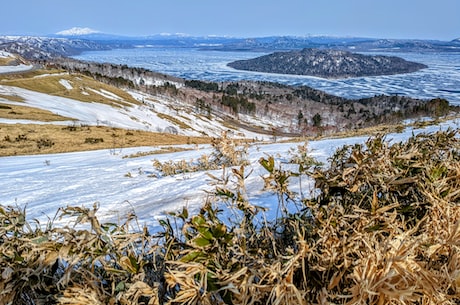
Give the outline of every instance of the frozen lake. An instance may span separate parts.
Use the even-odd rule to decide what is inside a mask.
[[[229,81],[250,80],[269,81],[292,85],[306,85],[336,95],[352,98],[366,97],[383,94],[390,95],[396,94],[425,99],[439,97],[447,99],[453,104],[460,105],[460,53],[456,52],[448,53],[373,53],[383,55],[398,56],[408,60],[426,64],[429,68],[413,73],[388,76],[350,78],[348,79],[330,80],[314,77],[273,74],[255,72],[239,71],[226,66],[230,61],[253,58],[266,54],[257,52],[238,52],[206,51],[190,48],[150,48],[119,49],[107,51],[98,51],[86,52],[74,58],[85,60],[121,64],[136,67],[142,67],[154,71],[189,79],[193,79],[213,81]]]

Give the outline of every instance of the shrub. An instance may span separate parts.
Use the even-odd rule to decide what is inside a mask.
[[[85,138],[85,142],[83,143],[91,144],[95,144],[104,142],[103,138],[96,138],[88,137],[90,138]]]
[[[19,135],[15,138],[16,143],[17,142],[26,141],[28,140],[27,135],[23,134]]]
[[[229,138],[225,132],[222,137],[213,139],[211,144],[213,149],[212,153],[209,155],[203,155],[196,161],[192,160],[188,162],[185,160],[161,162],[157,160],[153,160],[153,166],[162,173],[167,176],[205,170],[214,170],[219,168],[243,165],[247,165],[247,153],[248,145],[239,143],[234,139]]]
[[[43,147],[47,148],[51,147],[55,144],[51,139],[47,138],[43,138],[36,140],[36,141],[38,149],[45,148]]]

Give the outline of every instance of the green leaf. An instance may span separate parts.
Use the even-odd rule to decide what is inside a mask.
[[[109,232],[110,229],[112,228],[112,229],[111,233],[115,232],[116,228],[118,227],[117,224],[113,223],[104,223],[100,225],[105,232]]]
[[[211,244],[210,240],[204,237],[198,237],[194,239],[193,242],[196,246],[201,247],[205,247],[210,245]]]
[[[200,227],[199,229],[198,227],[198,232],[199,232],[201,236],[209,240],[212,240],[214,237],[212,233],[209,228],[205,227]]]
[[[193,251],[191,252],[190,252],[186,255],[180,259],[183,262],[188,263],[186,262],[196,261],[200,258],[206,257],[205,256],[205,254],[201,251]]]
[[[202,225],[206,224],[206,221],[202,215],[197,215],[193,217],[191,221],[194,226],[197,227],[201,227]]]
[[[366,228],[365,227],[365,231],[369,233],[372,232],[381,230],[385,227],[380,224],[375,224],[377,225],[370,226]]]
[[[126,286],[125,282],[120,282],[116,285],[115,290],[117,292],[125,291],[126,287]]]
[[[181,214],[183,219],[185,219],[183,220],[187,219],[189,214],[188,213],[188,209],[184,207],[183,206],[182,214]]]
[[[48,241],[48,237],[46,236],[40,236],[31,240],[32,242],[32,243],[36,244],[40,244],[44,242]]]
[[[274,167],[274,159],[271,155],[268,159],[268,160],[264,158],[263,157],[259,159],[259,164],[261,164],[269,173],[273,173]]]
[[[219,238],[224,236],[227,232],[227,230],[226,225],[218,223],[212,230],[212,234],[215,238]]]
[[[230,190],[217,187],[216,190],[216,194],[217,196],[226,197],[230,199],[234,199],[235,196]]]
[[[216,291],[221,287],[218,285],[218,281],[213,273],[209,272],[207,274],[207,285],[208,291]]]

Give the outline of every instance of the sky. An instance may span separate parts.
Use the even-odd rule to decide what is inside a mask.
[[[460,0],[454,0],[304,0],[235,0],[229,1],[207,0],[137,0],[133,1],[123,0],[13,0],[2,4],[2,12],[0,20],[0,35],[42,35],[51,34],[74,27],[87,27],[105,33],[132,36],[142,36],[163,33],[183,33],[195,36],[222,35],[240,37],[257,37],[277,35],[291,35],[295,36],[316,35],[346,36],[403,39],[424,39],[451,40],[460,37]]]

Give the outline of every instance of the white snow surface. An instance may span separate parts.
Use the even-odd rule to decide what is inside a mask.
[[[8,95],[16,95],[24,98],[25,102],[20,102],[4,101],[4,103],[19,105],[24,105],[24,103],[30,106],[51,111],[56,114],[72,118],[79,121],[83,122],[88,125],[104,125],[113,127],[117,127],[129,129],[138,129],[147,130],[154,126],[148,122],[148,118],[143,110],[134,107],[125,109],[118,109],[105,104],[82,102],[66,98],[50,95],[15,87],[0,85],[0,93]],[[142,118],[146,119],[143,122]]]
[[[116,149],[58,154],[4,157],[0,157],[0,204],[26,208],[28,220],[39,219],[42,224],[54,217],[59,208],[69,206],[82,206],[91,208],[96,202],[99,206],[98,215],[103,222],[112,222],[121,223],[128,213],[135,212],[141,225],[145,225],[154,231],[159,229],[158,219],[165,217],[165,213],[178,210],[185,206],[196,212],[206,200],[207,192],[213,190],[212,179],[204,172],[181,174],[174,176],[162,176],[152,165],[153,158],[162,161],[195,160],[202,155],[210,152],[210,146],[193,146],[191,150],[183,152],[127,158],[122,157],[136,152],[156,150],[156,147],[147,147]],[[289,159],[289,150],[300,143],[266,144],[255,144],[250,147],[248,157],[250,164],[244,172],[250,173],[247,179],[247,192],[252,203],[269,209],[266,217],[273,219],[277,209],[277,200],[274,194],[262,191],[263,183],[261,176],[267,173],[258,163],[259,157],[274,156],[278,164],[282,164]],[[312,156],[323,162],[338,148],[346,144],[363,143],[368,137],[343,138],[308,142]],[[460,120],[418,130],[408,129],[401,133],[387,135],[388,140],[399,141],[421,132],[432,132],[450,127],[458,128]],[[302,183],[302,193],[306,196],[315,192],[312,182],[304,177]],[[294,191],[300,193],[298,180],[292,178],[291,183]],[[222,177],[222,170],[208,172],[217,177]],[[55,224],[66,225],[62,220],[56,219]]]
[[[120,107],[113,107],[109,105],[93,102],[94,103],[83,102],[67,98],[55,96],[11,86],[0,85],[0,94],[23,97],[24,101],[19,103],[0,98],[3,103],[18,105],[27,105],[33,107],[50,111],[59,115],[71,118],[86,125],[106,126],[129,129],[163,132],[167,128],[173,127],[178,130],[179,134],[187,136],[201,136],[205,133],[209,136],[220,136],[224,130],[228,129],[222,121],[194,115],[190,108],[176,101],[158,96],[153,96],[138,92],[130,91],[128,93],[144,104]],[[249,138],[266,139],[270,137],[241,129],[235,129],[233,133]],[[122,98],[106,90],[98,90],[86,88],[113,101],[122,101]],[[191,128],[182,128],[167,120],[158,116],[159,113],[178,118]],[[72,88],[71,82],[61,79],[59,83],[68,89]],[[15,123],[15,121],[0,119],[4,123]],[[62,126],[62,121],[51,122]],[[82,94],[88,94],[85,90]]]
[[[57,35],[70,36],[88,35],[91,34],[99,33],[99,31],[86,27],[73,27],[73,28],[61,31],[56,33]]]
[[[73,87],[69,81],[65,79],[61,79],[60,81],[59,79],[59,83],[63,86],[68,90],[72,90],[73,88]]]
[[[0,51],[0,58],[3,58],[14,57],[14,55],[8,52],[1,50]]]

